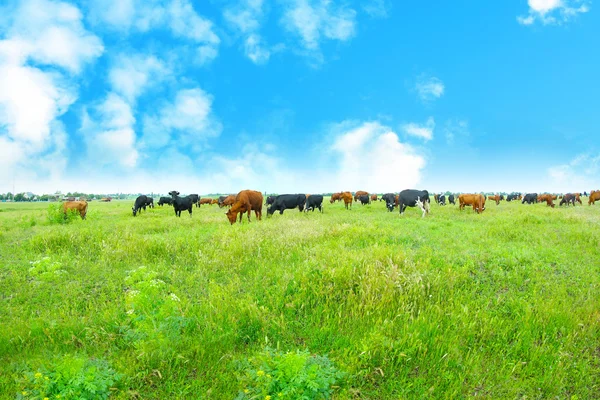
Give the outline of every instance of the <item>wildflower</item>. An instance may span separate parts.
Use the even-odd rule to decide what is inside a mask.
[[[39,372],[37,372],[35,375],[36,378],[39,378],[43,375]]]
[[[170,297],[173,301],[175,301],[179,302],[180,300],[173,292],[172,294],[171,292]]]
[[[249,393],[249,389],[244,389],[244,393],[247,394]]]
[[[265,400],[271,400],[271,396],[270,395],[266,395],[268,396],[265,396]]]
[[[28,394],[28,392],[26,391],[22,391],[22,395],[24,396]]]
[[[129,315],[133,314],[134,313],[134,309],[130,309],[129,311],[128,309],[126,313]]]
[[[48,397],[44,397],[43,400],[49,400],[49,398]]]
[[[271,375],[269,374],[266,375],[267,378],[271,378]]]
[[[264,375],[264,371],[260,370],[258,371],[257,372],[257,376],[259,376],[259,377]]]

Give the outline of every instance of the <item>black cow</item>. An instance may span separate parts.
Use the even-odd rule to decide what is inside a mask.
[[[192,200],[192,202],[197,206],[195,207],[200,207],[199,200],[200,202],[200,198],[198,194],[189,194],[191,195],[186,196]]]
[[[386,207],[388,210],[388,211],[392,212],[395,205],[395,195],[392,193],[387,193],[383,195],[382,198],[386,203]]]
[[[310,195],[306,200],[304,211],[307,212],[310,210],[314,211],[315,208],[317,208],[322,212],[323,212],[322,208],[323,196],[321,195]]]
[[[306,194],[286,194],[284,195],[280,195],[276,197],[274,202],[267,210],[267,215],[272,215],[275,211],[279,211],[282,215],[285,209],[290,209],[299,208],[300,211],[303,211],[306,200]]]
[[[537,203],[537,199],[538,195],[537,193],[528,193],[523,197],[522,204],[526,203],[528,204]]]
[[[448,194],[448,201],[450,204],[455,205],[455,198],[454,194],[450,194],[449,196]]]
[[[266,203],[264,203],[268,206],[273,204],[276,198],[276,196],[268,196],[266,199]]]
[[[360,195],[358,198],[362,205],[369,204],[370,204],[370,196],[368,195]]]
[[[189,196],[183,197],[179,197],[180,192],[176,191],[172,191],[168,193],[172,196],[173,204],[176,216],[180,217],[183,210],[188,210],[191,218],[192,215],[193,199]]]
[[[499,199],[499,200],[504,201],[505,199],[504,195],[502,194],[500,194]]]
[[[223,201],[229,196],[219,196],[218,201],[218,203],[219,207],[223,207]]]
[[[161,206],[165,204],[172,205],[173,201],[172,198],[166,197],[161,197],[158,202],[157,204],[160,206]]]
[[[152,197],[147,197],[146,204],[146,206],[150,208],[154,208],[154,202]]]
[[[586,191],[584,191],[583,194],[584,197],[588,197],[588,195]]]
[[[444,194],[440,194],[438,197],[438,202],[440,206],[445,206],[446,204],[446,196]]]
[[[136,198],[134,205],[133,209],[132,207],[133,213],[134,218],[138,212],[140,212],[141,209],[145,210],[148,200],[147,196],[143,195],[141,195]]]
[[[422,217],[424,217],[426,213],[429,213],[430,205],[430,201],[429,194],[427,190],[420,190],[408,189],[400,192],[398,201],[399,205],[399,212],[402,216],[407,206],[414,207],[419,206],[423,212]]]
[[[571,202],[575,207],[576,196],[574,194],[570,193],[569,193],[563,196],[559,204],[559,206],[563,206],[561,205],[565,204],[567,205],[567,208]]]

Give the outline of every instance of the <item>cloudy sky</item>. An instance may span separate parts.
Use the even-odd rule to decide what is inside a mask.
[[[600,17],[592,0],[423,1],[359,0],[93,0],[76,2],[47,0],[5,0],[0,7],[0,192],[15,191],[164,192],[175,189],[185,193],[235,192],[248,188],[269,192],[394,191],[415,187],[436,191],[582,191],[600,187]]]

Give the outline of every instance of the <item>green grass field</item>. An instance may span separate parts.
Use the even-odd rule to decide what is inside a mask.
[[[515,203],[488,204],[483,215],[433,204],[430,215],[422,220],[420,210],[409,208],[403,217],[386,211],[382,202],[345,211],[343,204],[326,205],[324,214],[291,211],[255,222],[231,225],[218,205],[195,208],[193,217],[175,218],[172,207],[156,208],[132,217],[132,201],[89,204],[88,220],[62,225],[47,220],[48,204],[0,204],[0,398],[36,398],[35,390],[83,369],[85,363],[96,366],[79,375],[89,391],[108,393],[118,399],[261,399],[294,398],[283,391],[268,393],[270,374],[262,375],[267,346],[284,354],[305,354],[325,356],[339,373],[329,386],[333,399],[489,398],[494,399],[600,399],[600,205],[551,209],[541,204],[528,206]],[[62,398],[79,398],[76,392]]]

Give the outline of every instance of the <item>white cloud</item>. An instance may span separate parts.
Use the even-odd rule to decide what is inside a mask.
[[[439,79],[435,77],[428,77],[422,74],[417,80],[415,87],[420,99],[425,102],[431,101],[441,97],[444,93],[445,89],[444,83]]]
[[[293,0],[287,5],[281,22],[285,29],[294,34],[300,37],[302,45],[309,53],[318,58],[320,57],[320,44],[323,38],[341,41],[346,41],[350,39],[354,36],[356,28],[356,11],[343,5],[336,6],[329,0]]]
[[[402,126],[403,131],[407,134],[414,136],[419,137],[427,141],[431,140],[433,137],[433,132],[435,128],[435,122],[433,117],[429,117],[425,123],[426,124],[409,123]]]
[[[369,0],[365,1],[362,7],[365,12],[370,16],[374,18],[387,18],[388,14],[391,7],[391,2],[388,0]]]
[[[4,37],[0,42],[0,143],[11,155],[3,159],[0,177],[6,177],[15,174],[17,169],[20,174],[29,173],[43,175],[53,174],[66,165],[64,153],[66,138],[63,126],[58,120],[68,109],[77,98],[76,74],[80,72],[84,65],[91,62],[104,51],[100,39],[84,29],[81,20],[82,16],[77,8],[67,3],[44,0],[29,0],[18,3],[12,8],[5,8],[9,16],[0,21]],[[41,66],[52,68],[42,70]]]
[[[195,151],[201,149],[203,139],[217,136],[221,133],[222,125],[213,115],[212,108],[213,97],[199,88],[179,90],[172,103],[165,103],[156,115],[148,116],[144,119],[144,125],[143,146],[151,148],[161,148],[170,143],[179,146],[190,148]]]
[[[243,37],[244,45],[244,53],[250,60],[256,64],[263,64],[269,61],[271,53],[264,40],[258,32],[260,28],[263,17],[263,0],[241,0],[231,7],[224,10],[223,15],[226,21],[235,32]]]
[[[154,29],[161,29],[170,31],[173,36],[197,44],[198,55],[197,60],[200,64],[208,63],[217,57],[220,40],[214,30],[213,22],[197,14],[190,0],[91,0],[87,3],[90,9],[89,17],[92,22],[98,26],[115,30],[122,34],[126,34],[133,30],[139,32],[144,33]]]
[[[527,15],[522,15],[517,17],[517,21],[523,25],[531,25],[538,19],[543,25],[552,24],[560,24],[565,23],[579,14],[589,12],[589,8],[590,0],[528,0],[529,11]]]
[[[130,104],[133,104],[138,96],[150,86],[154,86],[168,78],[171,74],[170,68],[162,61],[153,56],[137,54],[135,55],[121,54],[114,60],[113,65],[109,73],[109,80],[114,91],[126,98]]]
[[[554,190],[565,192],[576,192],[596,190],[600,187],[600,155],[581,154],[577,156],[567,164],[553,166],[547,169],[547,173],[550,180],[550,184]]]
[[[448,144],[453,144],[456,138],[463,139],[470,135],[469,128],[469,122],[466,120],[454,119],[446,121],[444,128],[444,133]]]

